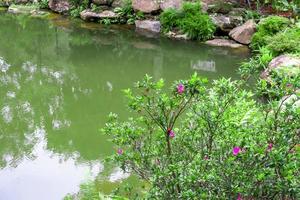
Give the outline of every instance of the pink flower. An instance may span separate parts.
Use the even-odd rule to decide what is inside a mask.
[[[209,158],[206,154],[204,157],[204,160],[208,160]]]
[[[232,151],[233,155],[236,156],[241,152],[241,148],[237,146],[238,147],[234,147]]]
[[[173,130],[172,130],[168,131],[168,133],[170,138],[174,138],[175,136],[175,134]]]
[[[184,85],[180,83],[180,85],[179,83],[177,87],[177,91],[180,95],[181,94],[183,93],[185,89]]]
[[[239,192],[237,199],[238,200],[242,200],[241,194]]]
[[[267,151],[271,151],[273,147],[273,143],[269,143],[267,149]]]
[[[118,154],[121,155],[123,154],[123,149],[119,148],[117,151]]]

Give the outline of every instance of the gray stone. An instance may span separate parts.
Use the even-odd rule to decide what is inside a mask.
[[[150,13],[155,12],[160,10],[160,5],[158,0],[132,0],[132,5],[134,10],[139,11],[146,13]]]
[[[256,30],[256,24],[254,20],[248,20],[247,22],[242,25],[237,27],[230,31],[229,36],[236,41],[240,43],[248,45],[251,41],[251,39]]]
[[[219,29],[224,32],[228,33],[234,28],[242,23],[243,19],[242,17],[234,16],[228,16],[221,14],[215,14],[210,16],[213,22],[216,26]]]
[[[49,3],[48,4],[50,9],[55,12],[62,14],[67,14],[69,11],[71,6],[68,0],[49,0]]]
[[[236,41],[225,39],[212,39],[214,40],[209,40],[204,43],[212,46],[227,47],[234,48],[238,48],[245,47],[244,45],[234,42]]]
[[[111,6],[114,8],[119,7],[124,7],[127,3],[127,1],[125,0],[114,0]]]
[[[80,14],[81,19],[82,19],[86,21],[92,21],[100,19],[108,18],[109,19],[113,19],[118,17],[118,15],[112,11],[107,10],[99,13],[98,12],[94,12],[89,9],[87,9],[83,11]]]
[[[187,34],[177,33],[176,33],[172,31],[168,31],[170,32],[166,33],[166,36],[173,39],[182,40],[189,40],[190,38]]]
[[[111,5],[112,1],[110,0],[92,0],[93,3],[97,5]]]
[[[171,9],[169,8],[176,9],[180,9],[182,7],[183,1],[184,0],[162,0],[162,2],[160,3],[160,7],[162,10]]]
[[[9,5],[8,11],[9,13],[20,14],[30,14],[35,12],[39,9],[35,6],[31,6],[21,5],[11,5],[10,7]]]
[[[135,23],[135,25],[137,29],[141,29],[156,33],[159,33],[161,29],[161,25],[159,21],[149,20],[136,20]]]
[[[118,17],[118,13],[117,15],[116,13],[112,11],[107,10],[105,11],[104,11],[100,13],[99,12],[99,17],[102,18],[106,18],[113,19]]]
[[[100,19],[99,13],[93,12],[89,9],[85,9],[87,10],[83,10],[80,14],[80,18],[86,21],[92,21],[96,19]]]
[[[270,76],[271,72],[276,70],[277,71],[284,74],[289,76],[290,75],[299,74],[300,72],[300,59],[299,57],[295,57],[288,55],[281,55],[277,57],[276,57],[271,61],[266,69],[261,73],[261,77],[262,79],[266,79],[267,81],[271,82]]]

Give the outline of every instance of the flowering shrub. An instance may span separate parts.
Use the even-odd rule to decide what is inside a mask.
[[[124,90],[129,100],[129,109],[138,114],[124,122],[120,122],[116,114],[111,114],[108,122],[103,129],[104,133],[109,134],[116,146],[116,152],[112,159],[120,165],[124,170],[132,172],[151,184],[146,198],[153,199],[300,199],[300,108],[295,106],[295,101],[299,99],[299,95],[292,100],[287,100],[293,94],[289,94],[282,100],[261,104],[254,99],[252,93],[243,89],[243,81],[231,81],[223,78],[208,85],[208,81],[195,75],[188,80],[175,81],[170,93],[165,92],[163,80],[154,83],[148,75],[143,81],[137,83],[134,90]]]

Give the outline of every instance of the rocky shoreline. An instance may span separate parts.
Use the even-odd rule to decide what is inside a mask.
[[[201,2],[201,12],[208,14],[212,21],[216,27],[216,32],[213,39],[205,42],[206,44],[216,46],[221,46],[233,48],[239,48],[244,47],[250,44],[250,40],[256,29],[256,24],[254,20],[247,20],[242,14],[247,10],[239,6],[236,1],[225,1],[223,2],[211,0],[205,0]],[[152,34],[163,34],[171,39],[182,40],[187,40],[191,39],[188,35],[180,31],[174,30],[176,31],[163,32],[159,17],[160,13],[167,9],[181,9],[184,1],[182,0],[132,0],[131,5],[134,13],[137,14],[142,13],[144,18],[135,20],[134,19],[133,23],[137,29],[148,32]],[[80,18],[85,21],[92,21],[97,22],[101,20],[113,21],[122,18],[121,14],[115,11],[118,9],[125,8],[127,0],[91,0],[89,3],[98,9],[92,8],[88,8],[81,11],[79,15]],[[13,3],[9,1],[3,1],[0,6],[8,7],[8,12],[15,13],[20,13],[24,14],[28,13],[34,15],[42,15],[46,14],[45,12],[40,10],[38,6],[34,6],[39,2],[28,0],[20,0]],[[69,15],[73,7],[71,0],[49,0],[48,5],[48,10],[64,15]]]

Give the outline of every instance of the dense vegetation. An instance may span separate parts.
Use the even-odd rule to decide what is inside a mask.
[[[256,100],[251,92],[244,90],[242,81],[232,81],[225,79],[215,80],[210,87],[206,80],[194,75],[188,80],[180,80],[172,86],[170,94],[163,89],[163,81],[153,82],[147,75],[144,80],[136,84],[136,91],[126,90],[125,93],[129,100],[129,108],[139,115],[124,122],[120,122],[115,114],[111,115],[109,121],[103,131],[110,136],[118,149],[113,158],[125,170],[133,171],[141,178],[150,183],[151,187],[146,197],[150,199],[209,199],[213,198],[222,199],[246,198],[265,199],[275,199],[279,198],[296,199],[300,198],[300,183],[298,178],[300,174],[300,157],[299,134],[300,108],[295,106],[295,100],[288,98],[295,92],[282,84],[284,99],[261,104]]]
[[[163,12],[160,16],[160,20],[163,28],[165,32],[167,32],[173,29],[179,28],[182,32],[187,34],[190,38],[194,39],[203,40],[207,40],[213,37],[213,35],[216,29],[209,16],[201,12],[201,8],[200,3],[195,3],[185,2],[181,10],[172,9],[168,9]]]

